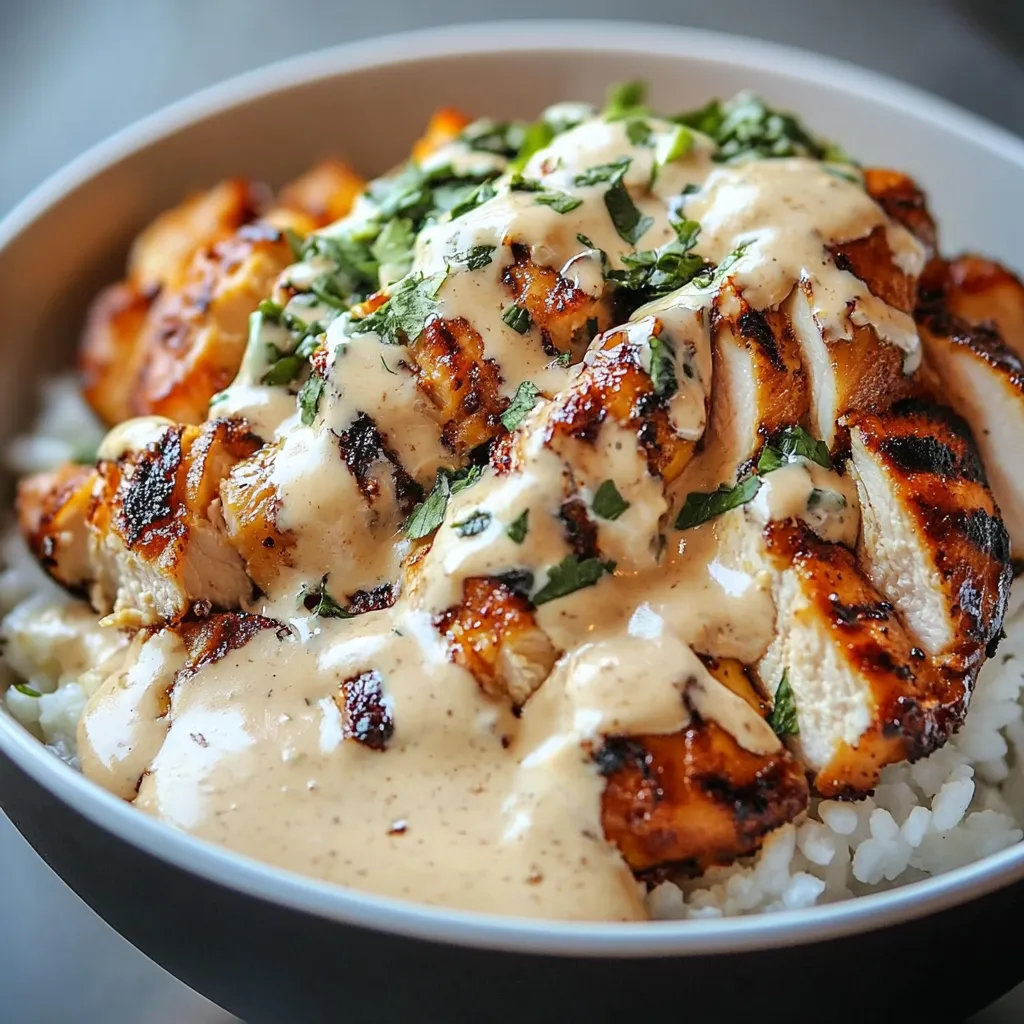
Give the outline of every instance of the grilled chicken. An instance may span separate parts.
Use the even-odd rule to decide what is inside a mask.
[[[967,424],[946,409],[912,401],[881,415],[855,414],[847,419],[851,437],[852,467],[861,500],[861,563],[874,585],[895,608],[926,654],[961,670],[978,663],[1000,636],[1010,585],[1009,541],[986,482],[984,468]]]
[[[717,723],[694,713],[690,725],[680,733],[609,739],[596,755],[597,765],[607,780],[602,799],[602,821],[606,837],[615,843],[631,868],[640,873],[672,867],[694,873],[754,852],[769,831],[798,817],[807,808],[808,790],[804,770],[781,745],[769,753],[752,753]],[[707,663],[712,675],[757,708],[755,697],[741,665],[725,658]]]
[[[180,620],[193,606],[231,608],[249,597],[252,587],[238,555],[228,543],[219,520],[217,487],[231,465],[254,450],[258,442],[241,426],[223,421],[212,421],[202,427],[157,426],[148,430],[141,442],[100,461],[95,469],[67,468],[22,482],[18,497],[18,515],[30,545],[52,577],[69,588],[86,590],[97,612],[114,613],[111,622],[126,628]]]
[[[864,171],[864,183],[866,191],[884,210],[891,219],[907,228],[923,245],[929,258],[935,254],[937,246],[937,231],[935,223],[927,207],[926,197],[915,181],[901,172],[880,168],[869,168]]]
[[[999,508],[1016,551],[1024,550],[1024,478],[1015,468],[1011,453],[1024,446],[1024,297],[1021,282],[999,265],[970,256],[947,263],[936,260],[930,265],[921,286],[921,303],[917,317],[926,356],[926,370],[934,388],[971,426]]]
[[[789,737],[790,746],[814,778],[815,792],[826,797],[863,795],[873,789],[884,766],[904,760],[917,760],[941,746],[963,719],[969,695],[969,680],[962,675],[933,664],[901,622],[892,606],[872,585],[848,548],[820,541],[810,531],[787,520],[770,524],[766,533],[769,553],[779,574],[775,589],[777,635],[757,668],[762,685],[773,697],[776,707],[788,691],[798,730]]]
[[[231,180],[191,198],[156,221],[138,237],[129,261],[127,278],[104,291],[91,309],[79,356],[87,400],[109,425],[134,416],[157,414],[194,424],[205,419],[210,398],[229,384],[237,372],[245,346],[250,312],[268,295],[278,274],[295,260],[284,229],[304,233],[346,212],[365,183],[344,165],[332,160],[314,169],[285,188],[276,206],[271,204],[269,194],[249,181]]]

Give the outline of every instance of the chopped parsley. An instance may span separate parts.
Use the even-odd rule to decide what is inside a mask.
[[[474,536],[483,532],[489,527],[492,521],[492,517],[490,513],[480,510],[476,510],[465,519],[458,523],[454,523],[452,528],[459,536],[464,538]]]
[[[455,253],[451,258],[450,262],[464,264],[468,270],[473,271],[483,268],[491,263],[496,246],[492,245],[481,244],[472,247],[461,253]]]
[[[312,424],[316,416],[324,387],[324,379],[316,374],[312,374],[298,393],[298,404],[300,411],[302,424],[308,426]]]
[[[630,507],[630,503],[623,498],[612,479],[608,479],[603,482],[596,491],[592,504],[592,508],[596,515],[604,519],[612,521],[616,520]]]
[[[742,242],[716,266],[708,266],[693,278],[694,285],[700,288],[706,288],[723,279],[725,275],[745,253],[751,243],[749,240]]]
[[[805,458],[826,469],[833,468],[827,444],[822,440],[815,438],[799,425],[785,427],[774,436],[764,447],[757,463],[758,472],[762,474],[773,471],[799,458]]]
[[[678,390],[678,383],[675,370],[675,348],[673,342],[669,339],[653,335],[648,338],[648,348],[650,355],[649,375],[656,395],[661,398],[668,398]]]
[[[528,532],[529,509],[522,512],[507,528],[506,532],[509,538],[516,544],[522,544]]]
[[[461,138],[471,150],[490,153],[511,158],[522,149],[528,129],[520,122],[495,122],[483,119],[467,126],[461,133]]]
[[[441,468],[437,470],[433,487],[422,503],[416,507],[405,524],[404,533],[412,539],[420,539],[434,532],[443,522],[450,497],[476,482],[483,472],[480,466],[470,466],[458,471]]]
[[[686,154],[693,145],[694,138],[692,133],[685,125],[677,125],[674,134],[661,162],[663,165],[674,162]]]
[[[636,146],[650,146],[653,132],[648,122],[640,118],[634,118],[627,121],[626,126],[626,133],[630,143]]]
[[[553,190],[548,190],[537,194],[535,202],[550,207],[560,214],[568,213],[582,205],[583,200],[564,192]]]
[[[613,162],[590,167],[574,177],[574,183],[578,186],[588,186],[613,181],[621,180],[632,162],[632,157],[624,156]],[[591,242],[589,247],[593,247]]]
[[[525,334],[531,327],[532,321],[528,310],[521,306],[517,305],[512,305],[505,310],[502,317],[504,323],[519,334]]]
[[[271,346],[272,352],[276,357],[261,378],[261,384],[268,386],[283,386],[295,380],[307,362],[305,358],[293,353],[281,355],[275,346]]]
[[[351,612],[332,597],[329,593],[326,586],[329,573],[324,573],[317,584],[303,584],[298,595],[298,607],[304,607],[313,614],[320,617],[345,619],[354,617]]]
[[[537,386],[530,381],[524,381],[519,386],[509,405],[501,415],[500,419],[505,428],[511,432],[518,426],[532,409],[536,403],[539,392]]]
[[[688,495],[676,520],[675,527],[680,530],[685,530],[705,523],[752,500],[760,488],[761,480],[756,476],[748,476],[732,487],[722,485],[714,492],[693,492]]]
[[[270,299],[264,299],[258,304],[257,309],[264,319],[272,323],[276,323],[280,321],[282,314],[284,310],[282,306]]]
[[[412,267],[415,236],[412,221],[406,218],[396,217],[386,223],[371,247],[371,253],[380,266],[379,273],[381,277],[394,281],[404,277]]]
[[[612,572],[615,566],[615,562],[603,562],[595,557],[580,560],[576,555],[567,555],[559,564],[550,568],[546,582],[531,598],[535,606],[566,596],[576,591],[596,584],[603,574]]]
[[[614,84],[607,91],[605,107],[602,112],[605,119],[609,121],[620,120],[630,117],[644,116],[650,112],[644,104],[648,87],[644,81],[637,80]]]
[[[811,134],[793,114],[772,109],[759,97],[747,91],[725,102],[715,99],[703,107],[677,116],[673,120],[710,136],[716,144],[715,161],[732,163],[750,159],[802,156],[833,162],[853,162],[840,148]]]
[[[604,203],[617,232],[623,240],[635,246],[639,240],[654,224],[654,218],[641,212],[634,203],[623,183],[624,169],[611,179],[611,187],[604,193]]]
[[[772,710],[768,720],[771,727],[778,737],[782,737],[799,734],[799,728],[797,711],[794,697],[785,669],[775,694]]]
[[[570,364],[572,355],[570,351],[566,351],[560,353],[555,359],[556,364],[562,367],[568,367]],[[588,320],[588,326],[591,321]]]
[[[392,344],[413,343],[422,333],[428,321],[436,314],[438,307],[436,297],[447,275],[443,272],[424,279],[421,275],[410,275],[398,283],[388,300],[377,310],[352,325],[353,333],[373,332],[378,334],[384,342]]]
[[[523,132],[523,136],[518,151],[508,167],[513,171],[521,171],[533,154],[549,145],[557,133],[555,127],[546,120],[538,120],[526,126]]]
[[[621,258],[624,269],[612,269],[605,272],[606,279],[624,289],[636,293],[639,304],[672,292],[693,280],[707,267],[705,260],[693,251],[700,231],[699,223],[690,220],[672,221],[678,238],[656,249],[623,254]]]
[[[449,208],[452,221],[498,195],[495,188],[487,181],[472,188]]]
[[[13,683],[13,689],[27,697],[36,698],[40,698],[42,693],[25,683]]]

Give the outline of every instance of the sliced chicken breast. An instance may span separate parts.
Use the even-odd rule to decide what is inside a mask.
[[[893,607],[870,583],[847,548],[818,540],[812,532],[789,521],[771,523],[766,531],[767,550],[779,574],[774,589],[777,612],[777,634],[757,669],[761,684],[773,697],[776,719],[787,723],[785,739],[812,776],[816,793],[826,797],[855,797],[872,791],[885,765],[922,758],[943,744],[962,722],[969,695],[969,678],[934,665],[900,621]]]
[[[935,223],[928,209],[925,195],[916,182],[902,172],[881,168],[866,168],[864,172],[864,182],[866,191],[883,209],[889,217],[909,230],[924,246],[929,258],[935,254],[937,247],[937,231]]]
[[[967,424],[946,408],[910,401],[880,415],[854,414],[844,420],[850,431],[853,471],[861,502],[861,563],[875,587],[892,604],[927,655],[962,670],[980,662],[993,649],[1001,634],[1011,578],[1009,540],[986,482],[984,467]]]
[[[809,789],[802,766],[780,745],[766,754],[748,751],[723,726],[694,712],[689,728],[675,734],[609,739],[595,755],[598,767],[608,780],[602,799],[602,821],[606,837],[615,843],[631,868],[641,874],[669,867],[697,873],[717,864],[724,864],[757,851],[768,832],[796,818],[806,810]],[[742,666],[728,659],[707,662],[711,674],[724,686],[740,695],[758,711]]]
[[[227,540],[219,516],[218,485],[233,464],[256,448],[258,441],[237,424],[213,420],[201,428],[158,425],[147,430],[144,440],[104,459],[85,474],[69,470],[24,484],[19,495],[19,516],[30,526],[27,536],[40,562],[58,582],[87,590],[97,612],[113,613],[110,623],[130,629],[180,619],[194,607],[234,608],[251,595],[252,586],[239,557]]]
[[[933,382],[934,390],[967,421],[975,438],[994,495],[1016,553],[1024,551],[1024,471],[1016,466],[1016,455],[1024,450],[1024,363],[990,327],[972,325],[946,311],[919,314],[919,327],[926,354],[926,369]]]

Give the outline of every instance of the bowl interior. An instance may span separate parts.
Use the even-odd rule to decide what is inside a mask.
[[[866,72],[773,46],[697,32],[612,25],[518,24],[432,31],[325,52],[249,75],[164,111],[109,141],[45,184],[0,224],[0,307],[5,313],[0,401],[0,446],[30,420],[36,383],[68,363],[87,303],[98,287],[117,277],[130,239],[150,218],[189,191],[230,175],[248,175],[278,183],[331,152],[343,156],[369,176],[401,160],[432,110],[445,103],[500,117],[531,116],[545,104],[568,97],[600,101],[608,83],[631,78],[647,79],[654,108],[674,112],[748,87],[803,116],[816,131],[838,140],[862,162],[903,168],[919,179],[929,194],[946,251],[970,247],[1024,267],[1018,219],[1012,215],[1012,199],[1024,173],[1024,144],[954,108]],[[1010,851],[953,877],[916,886],[915,892],[868,898],[862,908],[828,907],[812,911],[810,928],[772,939],[782,922],[709,922],[654,929],[678,952],[713,935],[736,938],[745,928],[750,942],[793,941],[821,926],[847,930],[881,922],[872,905],[905,914],[923,912],[1024,873],[1021,851]],[[164,830],[75,777],[40,748],[34,749],[7,714],[0,713],[0,747],[51,789],[55,789],[122,836],[179,860],[204,845]],[[444,912],[396,908],[401,920],[378,916],[384,901],[318,886],[210,849],[194,863],[203,871],[282,899],[307,903],[317,912],[351,918],[366,912],[380,925],[403,930],[435,929]],[[496,941],[509,942],[507,926],[483,920]],[[566,941],[578,943],[586,927],[565,930]],[[471,927],[458,941],[488,941]],[[665,940],[636,939],[633,953]],[[532,934],[560,932],[537,924]]]

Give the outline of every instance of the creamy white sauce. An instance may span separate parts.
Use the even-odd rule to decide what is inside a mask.
[[[644,916],[638,890],[622,858],[601,836],[600,799],[604,784],[590,753],[605,737],[677,732],[697,714],[718,723],[751,753],[775,752],[780,742],[753,708],[708,674],[695,652],[757,664],[773,639],[775,611],[760,531],[769,519],[800,517],[827,539],[852,545],[858,529],[857,497],[847,478],[800,460],[765,477],[754,502],[687,531],[674,530],[668,516],[689,492],[734,482],[736,469],[705,435],[714,393],[713,306],[725,280],[755,310],[779,308],[802,285],[810,306],[805,331],[818,331],[825,345],[840,345],[862,324],[904,352],[908,373],[919,358],[914,324],[833,263],[827,249],[884,227],[898,266],[915,275],[923,262],[919,245],[862,192],[812,160],[788,159],[718,167],[703,136],[679,160],[663,162],[678,128],[650,117],[651,145],[632,144],[624,122],[607,122],[576,106],[549,110],[551,121],[586,119],[530,158],[522,174],[580,203],[563,214],[499,178],[496,197],[454,220],[444,217],[419,233],[412,274],[446,274],[434,316],[466,320],[482,339],[484,357],[499,369],[506,398],[530,380],[544,397],[521,429],[513,471],[484,477],[453,497],[429,551],[403,574],[402,511],[386,464],[375,476],[375,497],[366,498],[340,456],[338,440],[362,415],[370,418],[407,473],[428,489],[438,467],[456,465],[441,439],[440,414],[418,385],[414,351],[355,330],[347,314],[327,325],[324,391],[312,425],[302,425],[288,391],[258,385],[265,368],[253,344],[238,380],[212,414],[243,415],[278,446],[272,477],[278,495],[277,526],[295,539],[258,611],[291,624],[288,637],[269,630],[171,689],[171,711],[157,716],[153,702],[174,663],[174,641],[160,634],[143,645],[133,668],[111,680],[91,704],[80,729],[88,774],[127,798],[142,772],[137,805],[181,828],[297,871],[379,892],[463,908],[550,917],[628,919]],[[667,408],[677,438],[703,447],[673,486],[651,473],[635,431],[608,417],[590,440],[546,430],[580,370],[556,364],[534,328],[519,334],[502,319],[511,299],[502,278],[517,245],[592,298],[606,293],[602,263],[621,268],[623,255],[671,243],[682,215],[702,225],[696,251],[716,265],[737,255],[731,269],[703,286],[694,282],[638,310],[616,336],[650,372],[653,336],[670,346],[677,385]],[[536,625],[560,658],[517,716],[453,661],[435,619],[461,602],[466,580],[528,569],[535,595],[571,550],[558,512],[570,498],[592,510],[599,487],[609,480],[628,507],[615,520],[593,516],[601,558],[616,563],[596,583],[536,608]],[[395,730],[383,752],[346,739],[336,698],[343,681],[371,669],[379,673]],[[398,605],[349,620],[320,619],[295,612],[298,587],[328,573],[336,598],[382,582],[400,584]],[[627,157],[622,183],[648,226],[634,247],[620,237],[604,203],[610,183],[577,184],[577,175]],[[455,147],[431,158],[467,169],[500,164]],[[607,332],[591,343],[582,373],[613,357]],[[491,249],[490,263],[471,271],[457,257],[478,246]],[[365,199],[332,233],[367,221],[375,207]],[[316,262],[287,272],[292,284],[307,285],[319,271]],[[530,528],[518,543],[507,531],[526,513]],[[458,528],[472,517],[490,517],[475,535]]]

